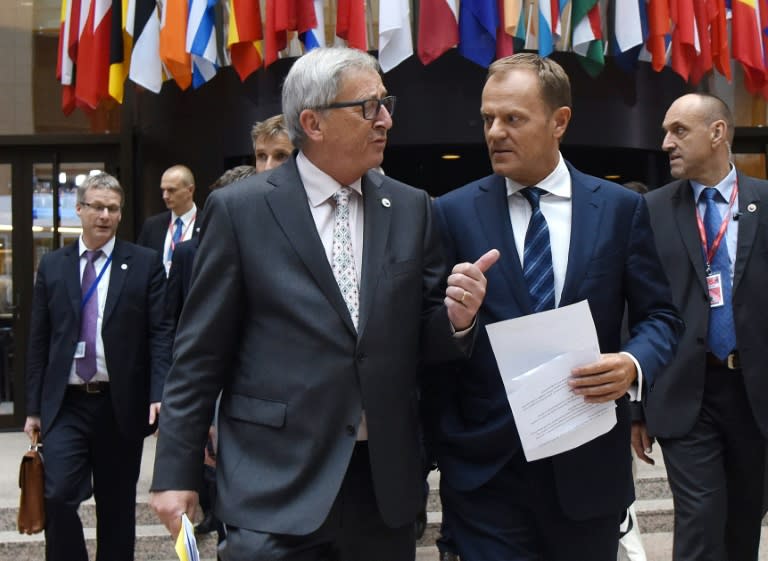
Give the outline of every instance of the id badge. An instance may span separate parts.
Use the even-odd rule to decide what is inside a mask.
[[[74,357],[76,359],[80,359],[85,357],[85,348],[86,344],[85,341],[81,341],[77,343],[77,344]]]
[[[711,309],[712,308],[719,307],[724,305],[724,298],[721,279],[721,273],[713,273],[706,277],[709,299]]]

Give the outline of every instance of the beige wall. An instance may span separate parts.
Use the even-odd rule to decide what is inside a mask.
[[[32,0],[4,0],[0,12],[0,84],[0,134],[30,134],[34,132],[33,117],[32,72],[33,4]]]

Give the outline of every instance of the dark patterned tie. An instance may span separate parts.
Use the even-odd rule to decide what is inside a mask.
[[[736,348],[736,340],[732,307],[732,285],[730,273],[730,263],[725,233],[710,264],[712,273],[720,273],[723,305],[710,308],[710,315],[708,328],[707,341],[710,351],[721,360],[725,360],[729,353]],[[716,198],[720,195],[716,189],[710,187],[703,190],[702,194],[706,202],[704,221],[707,239],[708,250],[717,235],[722,223],[722,218],[716,204]]]
[[[98,296],[96,286],[90,296],[82,308],[81,313],[80,341],[85,342],[85,352],[83,357],[78,359],[76,365],[77,375],[87,383],[96,375],[96,334],[98,311]],[[85,254],[87,260],[81,282],[81,297],[84,298],[96,281],[95,261],[102,255],[100,250],[93,251],[87,250]]]
[[[528,201],[532,209],[532,213],[526,233],[524,247],[524,277],[527,284],[533,305],[534,313],[555,308],[554,277],[549,232],[546,220],[540,209],[539,200],[545,191],[537,187],[528,187],[519,191]]]
[[[359,293],[352,242],[350,223],[349,201],[352,190],[347,187],[343,187],[334,194],[336,205],[334,217],[333,245],[332,250],[332,266],[333,272],[352,319],[354,325],[357,330],[359,315]]]
[[[175,229],[172,235],[172,239],[168,249],[167,257],[167,261],[170,262],[172,258],[175,247],[180,241],[182,237],[183,233],[183,222],[181,218],[177,217],[175,221]]]

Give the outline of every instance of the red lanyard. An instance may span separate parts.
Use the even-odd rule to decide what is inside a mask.
[[[172,215],[171,218],[168,229],[170,236],[170,247],[171,251],[175,251],[175,244],[173,238],[174,219]],[[183,241],[185,237],[187,232],[195,220],[196,218],[196,212],[187,224],[187,225],[183,230],[179,240]]]
[[[710,270],[710,264],[724,236],[731,217],[731,210],[735,201],[738,191],[738,176],[734,183],[734,187],[732,191],[728,207],[728,211],[723,219],[717,234],[715,238],[707,250],[707,242],[706,233],[702,218],[697,206],[696,216],[698,228],[703,250],[706,257],[706,266],[708,275]]]

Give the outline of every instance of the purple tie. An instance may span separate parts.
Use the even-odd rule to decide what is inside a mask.
[[[96,374],[96,334],[98,310],[98,296],[95,286],[93,291],[81,311],[80,341],[85,342],[85,352],[82,358],[77,359],[76,371],[79,377],[88,383]],[[81,294],[84,299],[96,279],[95,262],[101,254],[101,250],[92,251],[88,250],[84,253],[87,260],[81,283]]]

